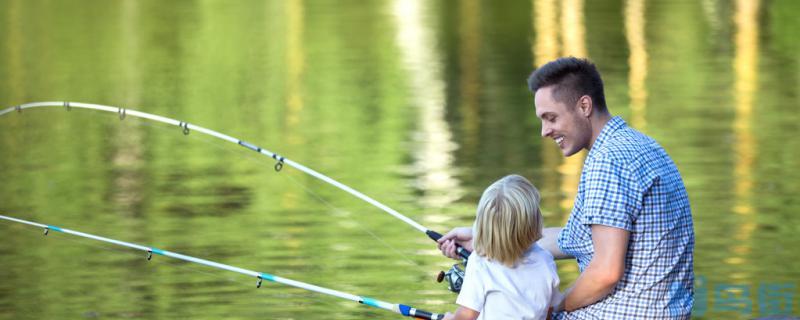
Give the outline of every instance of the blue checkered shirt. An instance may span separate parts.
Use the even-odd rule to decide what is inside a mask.
[[[572,312],[556,314],[556,319],[689,319],[694,299],[693,247],[695,243],[691,211],[685,187],[676,166],[661,146],[654,140],[631,128],[619,117],[613,117],[605,126],[594,143],[585,161],[573,209],[566,225],[559,235],[558,244],[561,250],[576,257],[581,273],[588,266],[594,254],[590,225],[598,224],[628,230],[630,234],[624,275],[609,295],[598,302]]]

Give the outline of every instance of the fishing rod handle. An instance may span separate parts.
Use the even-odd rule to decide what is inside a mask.
[[[426,311],[420,310],[416,310],[414,317],[418,319],[435,320],[440,320],[444,319],[444,314],[440,314],[432,313]]]
[[[460,245],[456,243],[456,251],[457,253],[462,259],[467,260],[469,257],[471,253],[470,251],[464,248]],[[429,237],[435,241],[437,241],[444,236],[441,234],[432,230],[427,230],[426,233]]]

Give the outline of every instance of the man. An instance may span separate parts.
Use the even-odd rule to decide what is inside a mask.
[[[581,274],[567,291],[555,319],[690,319],[693,302],[693,261],[694,233],[690,207],[684,185],[675,164],[656,141],[629,127],[621,117],[612,117],[606,106],[602,81],[596,67],[588,60],[569,57],[550,62],[535,71],[528,80],[529,88],[534,95],[536,114],[542,123],[542,137],[553,139],[566,158],[584,149],[589,150],[581,175],[573,209],[565,228],[547,228],[538,244],[558,258],[576,257]],[[440,239],[439,247],[446,256],[455,257],[455,242],[470,249],[472,234],[469,228],[456,228]]]

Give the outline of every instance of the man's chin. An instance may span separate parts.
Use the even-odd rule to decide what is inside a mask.
[[[569,157],[574,155],[578,153],[579,150],[574,150],[562,149],[562,153],[565,157]]]

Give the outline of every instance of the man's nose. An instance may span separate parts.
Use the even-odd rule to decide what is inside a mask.
[[[550,128],[545,124],[544,123],[542,124],[541,135],[543,137],[547,137],[551,132]]]

